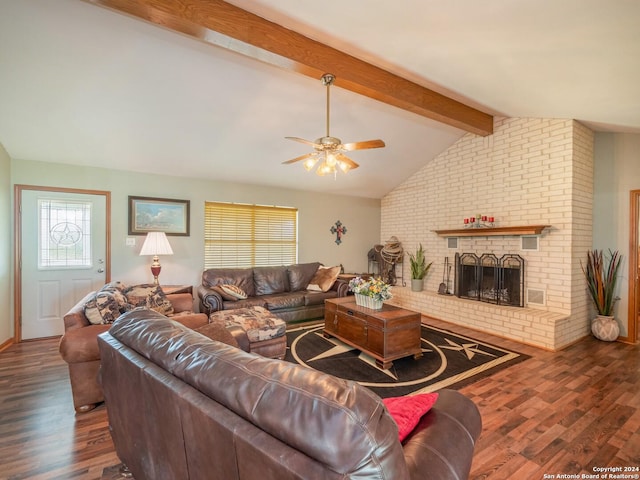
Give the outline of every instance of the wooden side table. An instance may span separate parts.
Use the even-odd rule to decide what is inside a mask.
[[[165,294],[169,294],[188,293],[193,296],[193,289],[192,285],[160,285],[160,286]]]
[[[344,273],[338,275],[338,278],[344,281],[348,282],[352,279],[358,277],[360,277],[367,281],[369,279],[374,275],[370,273]]]

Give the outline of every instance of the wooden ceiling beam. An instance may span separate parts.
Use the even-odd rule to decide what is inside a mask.
[[[264,62],[319,79],[325,73],[331,73],[336,76],[335,85],[425,117],[483,136],[493,133],[493,116],[476,109],[352,56],[221,0],[83,0],[88,2],[140,18],[163,27],[197,38],[207,43],[235,51]]]

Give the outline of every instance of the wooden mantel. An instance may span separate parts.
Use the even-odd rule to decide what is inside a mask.
[[[525,226],[497,227],[475,228],[469,228],[446,230],[435,230],[434,232],[441,236],[448,237],[452,237],[505,236],[539,235],[540,235],[544,229],[550,227],[550,225],[527,225]]]

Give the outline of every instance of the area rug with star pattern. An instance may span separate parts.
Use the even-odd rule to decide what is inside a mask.
[[[503,369],[530,358],[529,356],[491,344],[445,330],[423,324],[421,330],[422,358],[416,359],[412,356],[392,361],[392,366],[385,370],[377,367],[373,358],[333,337],[325,338],[323,334],[323,325],[296,328],[287,331],[287,351],[285,360],[304,365],[341,378],[355,381],[369,388],[382,398],[435,391],[444,388],[460,388]]]

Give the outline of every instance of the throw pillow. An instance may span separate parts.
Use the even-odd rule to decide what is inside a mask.
[[[312,263],[288,265],[287,269],[290,291],[296,291],[305,290],[311,281],[320,266],[320,262],[314,262]]]
[[[124,293],[130,305],[134,307],[145,307],[158,312],[165,316],[173,314],[174,312],[173,306],[164,293],[159,285],[146,284],[142,284],[127,288]]]
[[[242,300],[247,298],[247,294],[240,288],[235,285],[224,284],[219,286],[221,287],[221,288],[225,293],[234,297],[237,299]]]
[[[99,311],[97,307],[96,300],[97,292],[94,292],[88,301],[84,304],[84,314],[85,316],[91,324],[102,324],[103,322],[102,318]]]
[[[222,298],[223,300],[232,301],[237,301],[240,299],[235,296],[228,294],[224,289],[223,290],[221,285],[217,285],[213,287],[212,286],[212,290],[219,294]]]
[[[341,266],[330,267],[326,267],[320,266],[312,279],[308,285],[307,289],[317,291],[326,292],[332,287],[341,271]]]
[[[123,292],[126,287],[122,282],[112,282],[102,287],[84,306],[84,313],[91,324],[109,324],[114,322],[121,314],[126,312],[128,308],[127,300]]]
[[[382,400],[390,414],[398,426],[398,434],[400,443],[411,433],[422,417],[425,414],[430,410],[437,400],[439,393],[427,393],[398,397],[386,398]]]

